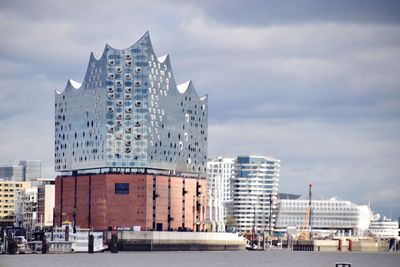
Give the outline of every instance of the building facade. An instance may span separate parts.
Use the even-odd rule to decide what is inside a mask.
[[[235,159],[234,166],[234,174],[231,180],[231,203],[228,208],[228,214],[234,218],[236,229],[240,232],[263,232],[269,230],[270,220],[271,213],[271,227],[273,227],[275,221],[274,217],[276,206],[276,202],[278,191],[278,186],[280,170],[280,160],[271,157],[257,156],[239,156]]]
[[[25,188],[22,190],[18,191],[17,195],[16,208],[16,225],[25,229],[30,232],[35,230],[38,222],[38,188],[34,186],[34,187]]]
[[[351,202],[334,197],[328,200],[312,200],[311,209],[311,215],[310,226],[314,234],[323,233],[337,233],[363,236],[367,230],[371,219],[372,213],[370,209],[367,205],[358,205]],[[306,218],[307,210],[309,205],[309,201],[305,199],[279,199],[278,204],[276,227],[277,231],[286,229],[292,227],[299,229],[304,226]]]
[[[81,175],[73,177],[69,176],[56,180],[56,222],[58,226],[64,221],[70,221],[83,228],[92,228],[98,230],[105,230],[111,227],[127,227],[150,231],[180,231],[193,230],[198,231],[203,230],[206,212],[206,180],[201,178],[183,177],[178,177],[170,175],[142,174],[114,174]]]
[[[214,160],[208,161],[207,166],[207,190],[208,194],[207,199],[207,218],[211,226],[211,230],[215,232],[221,232],[225,231],[226,208],[227,204],[231,202],[231,179],[233,176],[234,158],[227,158],[219,157]]]
[[[16,161],[15,163],[8,165],[4,165],[0,166],[0,179],[3,179],[17,181],[28,181],[36,179],[41,177],[41,161],[37,160],[25,160],[21,161]]]
[[[387,239],[394,238],[400,240],[400,230],[399,223],[385,217],[381,219],[379,214],[375,214],[373,219],[371,221],[368,230],[371,235],[377,238],[382,239]]]
[[[199,97],[196,92],[191,81],[177,85],[173,75],[169,55],[156,58],[148,32],[137,43],[125,49],[117,50],[107,44],[101,57],[97,59],[91,54],[86,74],[82,84],[69,80],[64,91],[55,93],[55,170],[59,172],[67,172],[106,168],[118,168],[128,172],[134,169],[152,169],[173,171],[175,173],[194,173],[205,177],[207,157],[207,96]]]
[[[55,181],[47,179],[41,179],[39,182],[38,188],[37,190],[38,194],[37,196],[38,224],[40,228],[53,226],[54,213],[55,201]]]
[[[0,179],[0,225],[18,225],[17,217],[17,213],[19,202],[23,193],[25,189],[31,188],[31,182],[15,181]]]
[[[156,58],[148,32],[137,43],[125,49],[119,50],[106,45],[102,56],[97,59],[91,54],[86,74],[82,84],[69,80],[64,91],[55,93],[55,170],[62,173],[56,180],[56,189],[55,216],[58,225],[65,220],[74,221],[76,225],[102,230],[112,226],[127,227],[139,226],[145,230],[201,230],[205,219],[207,142],[208,115],[207,96],[199,97],[196,92],[191,81],[177,85],[173,75],[169,55]]]

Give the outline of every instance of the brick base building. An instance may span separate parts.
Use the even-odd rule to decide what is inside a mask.
[[[173,231],[182,229],[198,231],[203,230],[206,213],[206,180],[201,178],[195,178],[150,174],[87,174],[74,176],[60,176],[56,178],[56,189],[55,212],[56,224],[60,226],[63,221],[75,222],[77,226],[84,228],[92,228],[96,230],[105,230],[109,227],[129,227],[140,226],[141,230]]]

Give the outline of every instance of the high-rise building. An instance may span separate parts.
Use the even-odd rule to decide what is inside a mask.
[[[63,92],[55,92],[55,171],[66,172],[105,168],[118,168],[127,171],[134,169],[151,169],[172,171],[178,173],[193,173],[205,176],[207,157],[207,96],[199,97],[196,92],[191,81],[177,85],[173,76],[169,55],[157,58],[152,47],[149,35],[147,32],[137,43],[125,49],[119,50],[107,45],[101,57],[97,59],[91,54],[86,74],[82,84],[69,79]]]
[[[16,161],[15,163],[7,165],[0,165],[0,179],[4,179],[16,181],[30,181],[41,177],[41,160],[24,160],[22,161]]]
[[[231,179],[231,195],[232,201],[228,209],[229,215],[233,216],[238,231],[243,232],[262,232],[269,229],[270,221],[270,215],[272,212],[271,221],[271,228],[274,224],[274,214],[276,207],[276,202],[278,191],[278,187],[280,168],[280,160],[271,157],[257,156],[239,156],[235,159],[234,168],[234,175]]]
[[[39,160],[22,160],[24,161],[20,161],[19,164],[24,167],[24,173],[23,171],[24,181],[31,181],[36,179],[41,178],[41,161]]]
[[[226,158],[220,157],[215,160],[209,161],[207,174],[208,191],[207,218],[213,229],[218,231],[225,228],[227,223],[229,227],[235,227],[237,231],[244,232],[249,232],[255,229],[258,233],[266,230],[269,225],[270,212],[274,214],[276,206],[275,204],[277,196],[280,167],[280,160],[271,157],[255,156],[239,156],[235,158]],[[271,217],[271,227],[275,219]],[[272,200],[272,205],[270,211],[270,203]]]
[[[207,131],[207,96],[198,97],[191,81],[177,85],[173,75],[169,55],[156,58],[148,32],[140,40],[130,47],[120,50],[107,45],[101,57],[97,59],[91,54],[86,74],[82,84],[69,79],[64,91],[55,93],[55,170],[63,174],[56,179],[56,220],[58,224],[65,220],[70,220],[82,227],[92,227],[96,229],[105,229],[110,226],[137,227],[148,230],[168,230],[189,229],[200,230],[205,220],[206,191]]]
[[[219,157],[215,160],[208,161],[207,166],[207,212],[207,218],[211,226],[211,230],[214,231],[221,232],[225,231],[226,206],[231,200],[231,179],[233,175],[234,158],[227,158]]]

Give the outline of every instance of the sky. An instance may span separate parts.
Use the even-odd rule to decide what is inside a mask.
[[[209,158],[247,154],[272,156],[282,160],[279,191],[306,195],[308,183],[312,183],[314,196],[325,199],[335,196],[360,204],[370,204],[374,211],[396,219],[400,214],[400,1],[339,0],[333,1],[300,0],[292,1],[231,1],[227,0],[199,1],[101,1],[41,0],[35,1],[1,0],[0,8],[0,165],[19,159],[39,159],[43,161],[42,172],[45,177],[54,177],[54,90],[63,90],[68,78],[82,82],[91,51],[100,56],[107,43],[118,49],[129,47],[148,30],[157,56],[170,55],[176,81],[180,83],[191,79],[200,95],[209,94]]]

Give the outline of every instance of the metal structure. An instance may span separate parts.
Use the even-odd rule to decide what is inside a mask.
[[[312,185],[310,182],[309,187],[309,200],[306,214],[304,223],[302,227],[301,228],[301,232],[299,238],[301,240],[307,240],[311,239],[311,227],[312,209]]]

